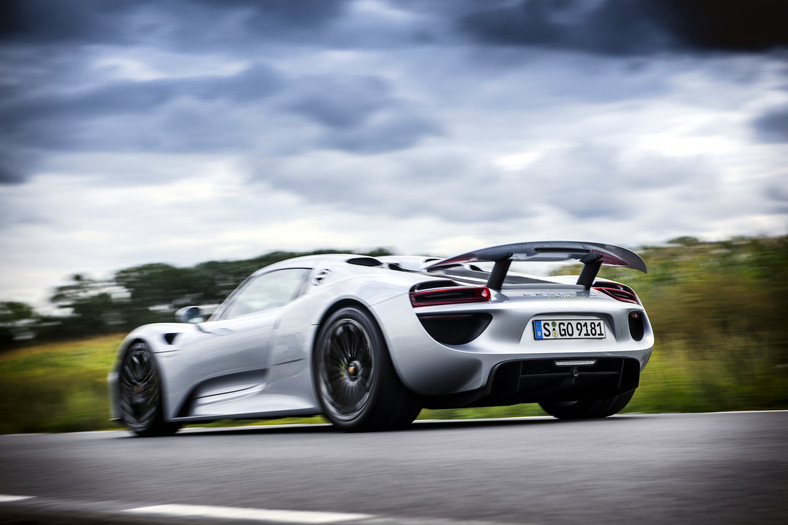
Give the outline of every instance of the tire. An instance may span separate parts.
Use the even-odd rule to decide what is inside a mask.
[[[421,400],[404,387],[395,372],[381,332],[377,324],[367,313],[356,307],[347,307],[334,312],[323,324],[319,332],[313,353],[313,379],[316,393],[325,416],[339,429],[350,432],[387,430],[406,427],[415,419],[421,408]]]
[[[172,435],[180,428],[181,424],[164,421],[163,410],[161,380],[156,360],[147,344],[143,342],[136,342],[127,349],[120,366],[118,374],[118,394],[119,414],[124,424],[138,436],[147,437]]]
[[[539,402],[540,406],[549,414],[559,419],[583,419],[604,418],[617,413],[625,407],[634,395],[635,390],[630,391],[608,399],[592,400],[587,400],[564,402]]]

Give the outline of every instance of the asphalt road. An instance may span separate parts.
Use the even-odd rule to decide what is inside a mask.
[[[751,413],[624,415],[596,421],[563,422],[544,417],[497,421],[418,423],[408,431],[343,435],[326,426],[231,429],[188,429],[173,437],[139,439],[122,432],[0,436],[0,522],[156,522],[251,522],[256,519],[284,523],[322,522],[327,523],[439,523],[472,522],[550,524],[589,523],[784,523],[788,514],[788,411]],[[273,510],[312,511],[318,514],[266,513]],[[255,514],[237,509],[267,509]],[[21,501],[7,496],[33,496]]]

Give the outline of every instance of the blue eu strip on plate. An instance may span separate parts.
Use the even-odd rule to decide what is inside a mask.
[[[534,325],[535,335],[536,339],[543,339],[542,325],[542,321],[534,321]]]

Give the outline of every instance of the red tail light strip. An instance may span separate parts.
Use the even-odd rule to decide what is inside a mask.
[[[627,287],[613,283],[596,283],[602,286],[596,286],[593,288],[617,300],[628,303],[636,304],[640,304],[634,291]]]
[[[413,307],[417,307],[443,305],[482,302],[486,302],[490,301],[491,295],[490,290],[485,286],[479,287],[457,287],[433,289],[422,291],[410,291],[410,300]]]

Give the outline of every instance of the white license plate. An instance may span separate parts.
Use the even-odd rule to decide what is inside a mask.
[[[533,323],[535,340],[572,339],[605,339],[604,321],[600,320],[536,320]]]

